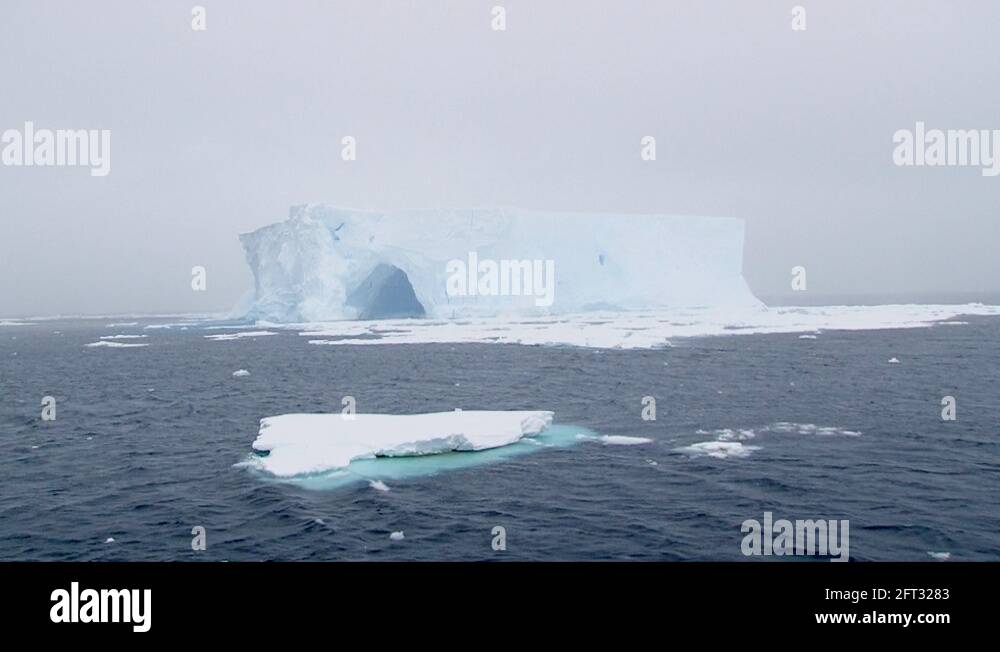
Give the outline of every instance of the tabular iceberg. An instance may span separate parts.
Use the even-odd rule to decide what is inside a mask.
[[[742,277],[743,222],[739,219],[652,215],[559,213],[508,209],[365,211],[315,204],[292,207],[289,219],[240,236],[256,284],[246,316],[250,319],[283,322],[422,317],[447,318],[562,314],[601,310],[633,310],[698,306],[761,307]],[[487,274],[489,264],[510,261],[516,271],[518,263],[535,263],[537,285],[539,269],[551,270],[551,300],[547,303],[528,291],[527,278],[512,281],[525,280],[523,292],[489,292],[498,288],[487,281],[486,291],[457,294],[449,286],[455,263],[469,261],[469,288],[477,287],[477,273]]]

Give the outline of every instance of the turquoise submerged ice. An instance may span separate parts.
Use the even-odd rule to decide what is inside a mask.
[[[553,413],[545,411],[458,411],[415,415],[384,415],[362,414],[347,418],[339,414],[293,414],[261,419],[260,434],[253,444],[255,452],[245,463],[266,477],[318,489],[334,488],[361,481],[368,481],[382,489],[384,481],[405,479],[502,461],[508,458],[548,448],[569,446],[578,441],[580,435],[591,436],[590,431],[577,427],[551,424]]]

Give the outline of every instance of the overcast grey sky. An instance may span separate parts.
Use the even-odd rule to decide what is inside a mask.
[[[1000,177],[982,177],[978,168],[902,168],[892,165],[893,133],[920,120],[941,129],[1000,128],[1000,3],[993,1],[618,1],[548,0],[177,2],[5,0],[0,8],[0,132],[32,120],[37,128],[112,129],[112,167],[108,177],[91,177],[85,168],[0,167],[0,316],[229,309],[252,283],[236,234],[286,218],[289,205],[313,201],[365,208],[516,206],[534,209],[722,215],[747,219],[744,273],[758,296],[786,293],[792,266],[805,265],[811,294],[980,293],[1000,291]],[[189,279],[194,265],[207,267],[208,292],[192,292]],[[349,134],[358,140],[358,161],[342,162],[340,139]],[[191,7],[199,3],[207,8],[207,31],[191,30]],[[657,138],[657,162],[639,160],[640,138]],[[507,8],[506,32],[489,28],[494,4]],[[792,6],[806,7],[807,31],[791,30]]]

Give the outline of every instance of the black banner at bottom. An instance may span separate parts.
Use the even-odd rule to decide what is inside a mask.
[[[189,637],[215,632],[229,636],[292,633],[297,637],[362,630],[382,635],[445,626],[498,633],[516,622],[593,629],[655,625],[679,633],[774,627],[784,632],[802,631],[888,636],[909,632],[932,636],[991,630],[993,622],[993,588],[1000,579],[1000,563],[270,563],[12,563],[0,564],[4,584],[3,629],[6,637],[20,633],[38,640],[69,635],[72,639]]]

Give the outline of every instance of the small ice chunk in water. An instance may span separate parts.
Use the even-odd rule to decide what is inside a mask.
[[[114,543],[115,541],[116,540],[112,537],[110,537],[106,539],[105,543]]]
[[[241,331],[233,333],[215,334],[203,336],[210,341],[228,341],[239,340],[247,338],[252,338],[275,335],[276,333],[269,331]]]
[[[404,539],[404,531],[395,531],[390,534],[390,540],[399,541]]]
[[[751,429],[740,429],[736,430],[726,428],[715,431],[718,441],[728,442],[733,441],[743,441],[755,438],[757,434]]]
[[[897,364],[900,362],[898,358],[894,357],[893,357],[888,360],[888,363],[893,364]]]
[[[717,459],[740,458],[746,458],[754,451],[759,450],[758,446],[745,446],[741,442],[709,441],[694,444],[676,449],[679,452],[685,453],[693,457],[709,457]]]
[[[939,561],[947,561],[952,557],[950,552],[930,552],[926,553],[931,557]]]
[[[116,341],[100,340],[101,341],[86,344],[85,347],[95,348],[99,347],[114,348],[140,348],[148,346],[146,343],[125,343]]]
[[[380,480],[372,480],[368,482],[371,488],[381,492],[387,492],[391,489],[382,481]]]
[[[233,372],[232,375],[234,377],[245,377],[250,375],[249,371],[245,369],[240,369],[238,370]]]
[[[594,436],[592,435],[579,434],[575,437],[580,440],[584,440],[599,441],[606,445],[638,445],[651,443],[653,440],[648,438],[629,436],[605,435]]]
[[[600,440],[606,445],[638,445],[651,443],[653,440],[649,438],[626,436],[605,435],[600,437]]]

